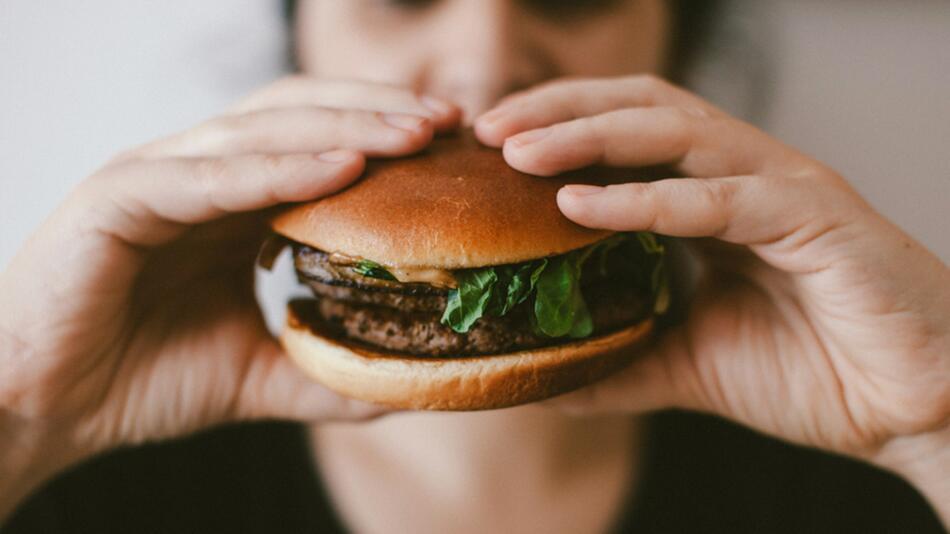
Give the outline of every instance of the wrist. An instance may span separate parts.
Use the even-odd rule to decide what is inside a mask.
[[[65,434],[66,423],[62,421],[45,422],[39,417],[33,417],[23,407],[22,392],[14,382],[16,373],[12,372],[0,377],[9,383],[0,383],[0,526],[10,516],[18,505],[43,483],[57,473],[86,456],[71,438]],[[0,368],[8,370],[15,369],[14,363],[19,359],[29,357],[28,352],[4,329],[0,327]]]
[[[21,421],[14,421],[5,415],[0,418],[0,525],[12,515],[18,505],[54,475],[80,460],[85,456],[69,445],[70,441],[49,435],[45,432],[40,431]]]
[[[872,460],[875,464],[901,476],[917,489],[931,504],[945,526],[950,527],[950,422],[941,429],[930,433],[913,436],[896,438],[882,448]]]

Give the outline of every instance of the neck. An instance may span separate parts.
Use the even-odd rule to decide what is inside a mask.
[[[610,528],[630,491],[636,467],[639,432],[635,420],[626,417],[572,418],[536,406],[505,410],[464,414],[422,413],[394,415],[368,425],[325,426],[313,431],[314,450],[326,486],[344,521],[356,532],[473,532],[496,531],[537,532],[597,532]]]

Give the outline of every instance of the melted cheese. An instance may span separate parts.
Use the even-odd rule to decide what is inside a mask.
[[[354,265],[358,263],[362,259],[343,254],[338,252],[334,252],[330,254],[328,259],[330,263],[338,265]]]
[[[457,287],[457,281],[450,271],[442,269],[423,268],[409,269],[404,269],[386,268],[399,282],[406,283],[425,283],[436,287],[445,288],[453,288]]]

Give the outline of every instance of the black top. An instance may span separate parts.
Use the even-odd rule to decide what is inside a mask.
[[[179,441],[116,452],[87,463],[53,481],[23,505],[2,531],[6,534],[41,532],[74,533],[305,532],[345,532],[333,511],[312,467],[303,428],[289,423],[261,423],[221,428]],[[664,533],[726,532],[731,533],[944,533],[933,510],[909,485],[888,474],[850,460],[783,444],[712,417],[669,412],[652,417],[649,442],[637,500],[627,507],[618,524],[617,532]]]

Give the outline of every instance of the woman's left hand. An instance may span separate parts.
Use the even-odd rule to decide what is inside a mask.
[[[665,333],[651,351],[614,378],[566,397],[558,403],[576,409],[643,411],[671,406],[712,412],[791,441],[864,458],[905,473],[936,501],[950,502],[950,334],[950,270],[940,260],[876,212],[834,171],[677,87],[649,75],[614,79],[557,81],[511,96],[476,122],[476,133],[485,144],[503,147],[508,164],[527,173],[546,176],[594,164],[623,167],[669,164],[686,178],[599,187],[570,185],[559,192],[558,203],[564,214],[581,225],[620,231],[645,231],[690,238],[704,259],[704,275],[686,323]]]

